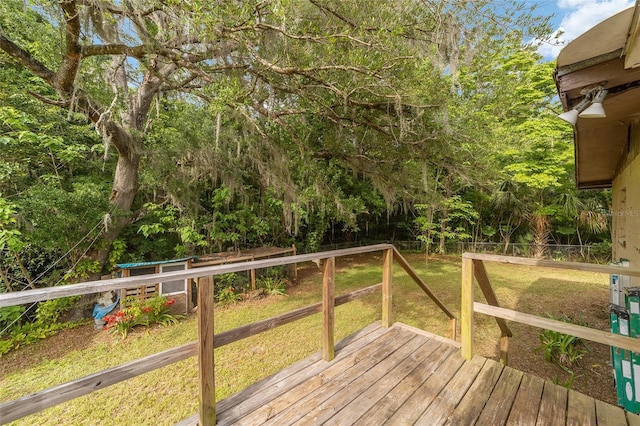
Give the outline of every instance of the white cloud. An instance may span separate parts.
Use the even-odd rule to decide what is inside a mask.
[[[619,12],[634,5],[634,0],[606,0],[602,1],[592,0],[557,0],[558,16],[564,16],[556,32],[559,36],[560,45],[556,45],[544,44],[540,46],[539,53],[546,57],[555,58],[566,44],[591,28],[598,23]]]

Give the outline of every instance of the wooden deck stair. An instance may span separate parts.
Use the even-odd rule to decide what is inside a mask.
[[[336,344],[336,358],[330,362],[322,361],[320,353],[309,357],[217,404],[217,425],[264,425],[317,424],[340,425],[473,425],[625,425],[640,426],[640,417],[611,405],[479,356],[464,362],[457,343],[402,324],[396,324],[388,330],[375,323]],[[177,424],[182,426],[197,424],[197,414]]]

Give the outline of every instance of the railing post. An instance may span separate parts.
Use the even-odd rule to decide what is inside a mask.
[[[250,271],[251,287],[252,291],[255,291],[256,289],[256,271],[253,267]],[[255,260],[255,256],[251,256],[251,261],[253,261]]]
[[[298,281],[298,276],[297,263],[295,263],[293,264],[294,282],[297,283]],[[297,255],[297,249],[295,244],[292,245],[292,251],[293,249],[292,255],[295,256]]]
[[[472,259],[474,276],[489,305],[500,307],[497,297],[490,282],[486,269],[482,260]],[[501,318],[496,318],[497,324],[501,330],[500,347],[500,361],[506,366],[508,362],[508,349],[509,339],[512,335],[512,334],[505,320]]]
[[[473,280],[474,275],[473,268],[474,268],[472,259],[465,258],[463,253],[462,262],[461,297],[461,348],[462,356],[469,361],[473,356],[473,314],[474,292]]]
[[[335,318],[334,314],[335,302],[335,258],[331,257],[324,260],[323,275],[323,303],[322,307],[323,317],[323,360],[328,361],[333,360],[335,356],[334,337],[334,328]]]
[[[210,277],[200,277],[197,282],[198,302],[197,312],[198,322],[198,374],[200,389],[199,412],[199,426],[214,426],[216,421],[215,401],[214,360],[214,300],[213,279]]]
[[[382,279],[382,315],[381,322],[383,327],[390,327],[392,323],[392,277],[393,255],[393,249],[388,249],[383,252]]]

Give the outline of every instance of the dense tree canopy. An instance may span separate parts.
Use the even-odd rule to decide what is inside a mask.
[[[534,45],[549,34],[548,20],[520,2],[386,0],[373,2],[320,0],[254,1],[111,1],[61,0],[56,2],[7,0],[0,3],[0,243],[4,289],[11,290],[31,285],[41,275],[49,277],[49,286],[62,277],[45,270],[52,261],[66,255],[58,270],[74,270],[74,279],[106,271],[118,260],[138,260],[215,251],[261,244],[298,244],[312,250],[328,238],[345,239],[366,236],[381,239],[416,237],[445,251],[447,241],[478,240],[511,242],[516,238],[545,241],[595,238],[604,231],[602,217],[595,214],[606,200],[590,194],[576,194],[572,185],[571,131],[553,119],[552,64],[541,62]]]

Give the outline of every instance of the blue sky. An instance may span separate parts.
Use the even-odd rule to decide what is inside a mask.
[[[538,11],[542,14],[555,14],[553,22],[555,30],[562,32],[559,39],[565,44],[575,38],[603,20],[633,5],[634,0],[521,0],[525,2],[538,5]],[[545,44],[540,47],[539,51],[545,58],[552,59],[556,57],[562,48],[562,45],[555,45]]]

